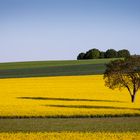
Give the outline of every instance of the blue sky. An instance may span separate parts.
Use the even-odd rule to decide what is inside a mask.
[[[21,61],[46,60],[59,60],[76,59],[78,53],[86,51],[93,48],[97,48],[104,51],[110,48],[113,48],[117,50],[122,49],[128,49],[133,54],[140,54],[140,0],[0,0],[0,62]]]

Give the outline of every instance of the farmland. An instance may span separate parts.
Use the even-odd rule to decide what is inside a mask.
[[[15,133],[17,134],[11,133],[12,134],[6,133],[1,133],[0,135],[0,139],[3,140],[18,140],[16,139],[23,140],[27,139],[32,140],[40,139],[43,140],[45,139],[50,140],[72,140],[70,139],[75,140],[94,140],[92,139],[97,140],[105,140],[105,138],[112,140],[116,140],[120,139],[125,140],[134,140],[132,139],[139,140],[140,138],[140,134],[137,132],[133,133],[135,132],[130,133],[132,132],[120,133],[112,133],[104,132],[106,133],[98,132],[93,133],[89,132],[84,133],[78,132],[68,132],[58,133],[54,132],[56,133]]]
[[[39,116],[42,117],[71,117],[75,116],[80,117],[101,116],[108,115],[112,116],[119,115],[133,115],[135,114],[140,115],[140,110],[139,93],[135,104],[130,103],[130,98],[128,92],[125,90],[121,92],[117,90],[114,91],[109,89],[104,86],[103,75],[96,75],[94,76],[80,76],[58,77],[27,78],[15,79],[0,79],[1,90],[0,113],[0,117],[12,116],[35,117]]]
[[[58,76],[62,76],[81,75],[86,75],[101,74],[104,72],[105,68],[105,64],[109,62],[114,59],[98,59],[94,60],[81,60],[77,61],[73,60],[61,61],[46,61],[28,62],[22,62],[4,63],[0,63],[0,78],[12,78],[29,77],[33,77]]]
[[[56,62],[36,62],[8,63],[0,64],[1,68],[0,69],[0,86],[1,84],[0,93],[0,139],[26,139],[24,138],[33,139],[44,139],[44,137],[48,139],[69,139],[74,137],[76,139],[104,139],[105,135],[112,139],[139,139],[140,135],[140,93],[137,94],[135,103],[131,103],[130,96],[127,90],[111,90],[105,87],[102,73],[105,69],[105,64],[111,60],[97,60],[95,61],[87,60],[85,61],[69,61],[67,64],[66,61]],[[47,76],[47,71],[45,70],[45,75],[40,76],[41,72],[36,71],[36,67],[38,69],[49,69],[49,67],[56,69],[56,76],[52,75],[50,69],[50,75]],[[59,72],[57,67],[64,67],[63,71]],[[75,69],[72,68],[76,66],[78,69],[78,74],[76,75]],[[24,75],[23,73],[15,74],[22,71],[28,72]],[[96,68],[99,64],[100,65],[99,72]],[[66,66],[72,71],[67,72]],[[9,76],[7,73],[3,74],[6,71],[10,71]],[[32,77],[32,73],[27,74],[30,72],[35,72]],[[89,71],[93,71],[93,73],[89,73]]]
[[[1,129],[0,127],[0,132],[2,133],[7,132],[5,133],[18,132],[22,132],[26,133],[33,132],[48,132],[46,133],[53,132],[97,132],[108,132],[112,133],[131,132],[139,132],[140,130],[140,121],[139,117],[125,117],[125,120],[124,117],[103,117],[101,118],[19,118],[21,119],[14,118],[4,119],[0,119],[0,124],[2,127]]]

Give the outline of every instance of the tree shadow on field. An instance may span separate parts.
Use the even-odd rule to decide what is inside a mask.
[[[124,109],[133,110],[140,111],[140,109],[138,108],[133,108],[121,107],[107,106],[99,106],[85,105],[44,105],[47,107],[54,107],[67,108],[75,108],[88,109]]]
[[[54,98],[50,97],[16,97],[19,99],[23,99],[36,100],[48,100],[52,101],[50,100],[55,101],[83,101],[96,102],[113,102],[124,103],[124,101],[110,100],[104,100],[90,99],[84,99],[70,98],[56,98],[52,97]]]

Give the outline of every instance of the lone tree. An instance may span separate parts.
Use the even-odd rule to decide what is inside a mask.
[[[112,89],[119,88],[119,89],[126,88],[130,94],[132,103],[135,101],[135,97],[137,92],[140,88],[140,57],[130,57],[132,58],[127,58],[123,60],[116,60],[112,61],[106,65],[107,67],[107,68],[104,74],[105,85],[108,87]]]

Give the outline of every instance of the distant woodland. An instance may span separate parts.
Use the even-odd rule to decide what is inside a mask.
[[[95,48],[93,49],[91,49],[85,53],[83,52],[79,53],[77,57],[77,60],[88,59],[95,59],[110,58],[123,58],[130,57],[131,54],[130,54],[129,50],[125,49],[124,49],[117,51],[114,49],[109,49],[105,51],[100,51],[99,49]]]

